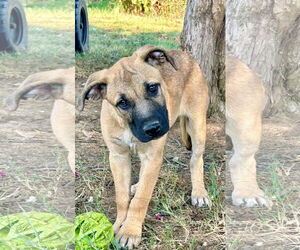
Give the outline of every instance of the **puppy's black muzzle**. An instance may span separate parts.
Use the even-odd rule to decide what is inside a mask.
[[[162,106],[156,105],[156,107],[151,110],[148,117],[139,117],[138,113],[133,112],[132,121],[129,125],[132,132],[135,137],[140,141],[145,143],[155,139],[157,139],[161,137],[166,134],[169,130],[168,112],[165,106]]]

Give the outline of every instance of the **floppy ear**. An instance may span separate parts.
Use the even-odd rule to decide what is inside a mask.
[[[96,100],[97,100],[105,98],[106,94],[107,87],[107,83],[106,70],[102,70],[94,73],[90,75],[81,94],[80,95],[77,99],[77,103],[76,108],[80,111],[84,110],[85,100],[89,99]]]
[[[141,56],[144,61],[153,66],[161,65],[167,62],[170,63],[175,70],[178,70],[175,61],[172,56],[170,56],[168,52],[165,50],[158,47],[156,47],[149,45],[145,45],[136,52],[139,56]]]
[[[173,67],[176,71],[177,69],[177,67],[174,60],[166,51],[162,50],[154,50],[150,52],[149,52],[147,56],[146,57],[145,61],[151,65],[153,66],[160,65],[164,64],[165,62],[169,62]]]
[[[26,99],[31,98],[39,100],[44,100],[52,98],[55,99],[63,99],[63,92],[66,81],[61,73],[61,70],[50,71],[42,72],[31,75],[24,80],[20,87],[15,90],[12,95],[8,96],[5,100],[5,104],[8,109],[12,111],[17,110],[18,106],[21,99]]]

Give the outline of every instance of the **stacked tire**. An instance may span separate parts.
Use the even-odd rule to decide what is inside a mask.
[[[19,51],[23,50],[27,48],[28,36],[28,32],[27,23],[25,15],[24,10],[21,4],[18,0],[0,0],[0,50],[9,51]]]
[[[78,52],[84,52],[88,50],[89,46],[89,29],[88,14],[86,2],[85,0],[75,0],[75,50]]]

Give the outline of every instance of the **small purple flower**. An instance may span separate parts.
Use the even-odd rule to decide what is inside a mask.
[[[0,177],[5,177],[6,175],[4,172],[0,171]]]
[[[161,213],[156,213],[158,214],[154,214],[156,215],[154,216],[156,220],[163,221],[163,215],[159,214]]]

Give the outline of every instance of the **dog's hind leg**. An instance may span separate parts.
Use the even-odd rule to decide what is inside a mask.
[[[188,118],[186,117],[180,117],[180,124],[181,134],[182,140],[184,144],[187,149],[187,150],[191,150],[192,148],[191,138],[189,134],[187,133],[187,129],[186,125],[187,127]]]
[[[187,128],[187,132],[191,135],[192,147],[192,155],[190,164],[192,187],[192,193],[191,195],[192,205],[197,206],[210,206],[211,204],[208,194],[205,188],[204,182],[203,167],[203,153],[205,148],[206,130],[206,114],[201,114],[188,119]]]
[[[138,183],[140,183],[138,182],[135,184],[131,185],[130,192],[132,196],[135,194],[138,187]],[[139,176],[139,180],[141,178],[143,171],[143,167],[144,169],[143,163],[140,168]]]

